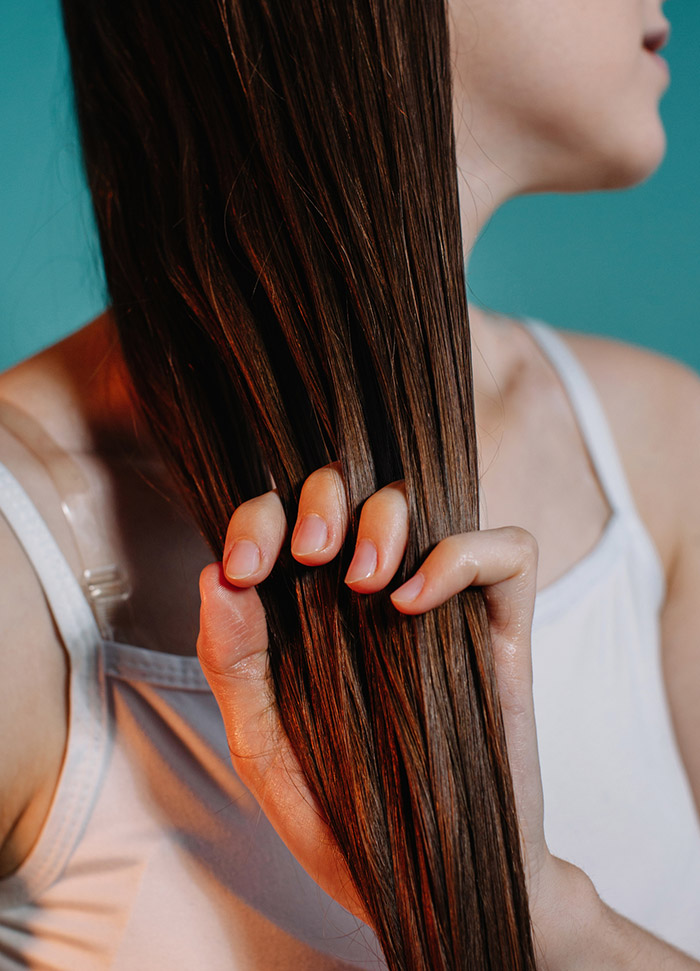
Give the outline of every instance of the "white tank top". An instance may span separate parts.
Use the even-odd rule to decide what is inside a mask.
[[[289,854],[231,768],[219,712],[195,658],[164,654],[102,639],[83,591],[38,513],[12,475],[0,465],[0,507],[34,565],[70,660],[70,717],[66,757],[48,817],[32,853],[16,873],[0,882],[0,970],[151,971],[327,971],[344,967],[378,970],[384,967],[374,935],[318,889]],[[545,324],[526,323],[561,375],[613,514],[598,545],[568,573],[538,594],[533,633],[535,701],[546,808],[545,829],[552,852],[584,868],[610,906],[700,959],[700,829],[675,742],[663,688],[659,655],[659,611],[664,595],[662,570],[656,550],[636,511],[606,419],[587,377],[561,340]]]

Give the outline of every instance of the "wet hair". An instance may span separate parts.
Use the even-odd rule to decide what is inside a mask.
[[[62,0],[78,115],[113,312],[140,409],[213,551],[221,557],[228,519],[237,504],[275,485],[289,517],[294,515],[302,483],[309,472],[337,459],[347,482],[352,537],[362,502],[380,486],[404,478],[410,511],[410,538],[398,581],[408,577],[438,540],[478,527],[478,478],[467,308],[458,199],[447,6],[440,0]],[[401,616],[383,593],[359,597],[343,584],[351,543],[325,568],[307,569],[285,555],[259,591],[269,618],[269,669],[281,721],[344,859],[392,971],[535,969],[533,947],[515,807],[482,591],[471,589],[422,617]]]

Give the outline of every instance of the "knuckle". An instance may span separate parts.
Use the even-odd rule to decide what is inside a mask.
[[[248,517],[252,514],[257,513],[261,507],[265,505],[270,494],[268,493],[263,495],[253,497],[243,502],[235,509],[232,517],[232,521],[239,521]]]
[[[316,500],[320,500],[324,503],[331,501],[344,508],[346,503],[346,495],[344,483],[339,467],[339,463],[333,463],[311,473],[304,483],[302,490],[302,499],[305,501],[312,498]]]
[[[393,483],[382,488],[368,497],[363,504],[361,514],[362,524],[374,529],[386,529],[390,531],[392,536],[401,535],[408,527],[408,507],[404,492]]]
[[[442,555],[446,555],[458,564],[476,563],[476,556],[473,550],[467,545],[465,545],[465,539],[468,534],[452,534],[439,542],[436,548]]]
[[[200,577],[201,604],[199,629],[196,647],[200,662],[205,671],[220,677],[241,676],[252,676],[255,668],[260,666],[266,656],[267,642],[267,623],[263,607],[253,590],[237,592],[231,600],[231,591],[221,585],[219,565],[207,566]]]
[[[519,526],[510,526],[504,528],[507,530],[509,539],[519,560],[525,563],[530,563],[537,560],[539,551],[538,543],[533,534],[524,528]]]
[[[361,512],[361,519],[364,525],[374,525],[373,521],[376,516],[380,515],[383,504],[383,498],[380,491],[372,494],[363,502]]]
[[[404,480],[398,480],[384,486],[375,493],[369,498],[382,502],[391,508],[400,510],[408,513],[408,506]]]
[[[262,522],[269,522],[271,518],[276,519],[284,516],[282,505],[276,492],[272,491],[249,499],[240,504],[234,511],[229,522],[228,533],[229,540],[243,531],[254,530]]]
[[[222,650],[221,644],[230,645],[239,633],[234,624],[229,632],[219,627],[214,634],[206,630],[203,624],[198,637],[196,647],[198,659],[206,677],[212,676],[223,688],[226,683],[230,684],[235,681],[252,683],[267,679],[267,652],[258,646],[245,648],[241,650]]]
[[[401,479],[392,482],[383,488],[388,491],[398,492],[405,502],[407,499],[405,480]]]
[[[266,623],[262,611],[251,616],[245,616],[236,610],[228,612],[223,616],[211,616],[205,608],[201,611],[199,639],[205,655],[215,661],[220,671],[232,670],[248,657],[262,653],[261,643],[264,643],[266,635]]]

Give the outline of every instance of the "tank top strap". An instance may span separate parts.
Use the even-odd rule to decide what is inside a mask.
[[[0,462],[0,510],[23,548],[40,582],[58,631],[74,668],[90,664],[96,645],[102,640],[95,618],[78,581],[45,522],[21,485],[8,469]]]
[[[560,378],[568,397],[595,471],[611,509],[615,512],[627,514],[638,520],[639,516],[610,426],[595,388],[579,361],[552,327],[540,321],[526,318],[522,322],[542,350]]]
[[[67,742],[59,778],[48,815],[38,841],[17,871],[0,881],[0,908],[21,907],[33,900],[60,875],[84,829],[95,798],[108,744],[106,692],[104,681],[104,644],[95,618],[78,581],[45,522],[21,485],[7,468],[0,462],[0,510],[23,548],[39,580],[69,661]]]

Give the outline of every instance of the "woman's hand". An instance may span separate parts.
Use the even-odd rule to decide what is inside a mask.
[[[536,585],[537,546],[533,537],[522,529],[511,527],[452,536],[435,546],[414,576],[390,596],[397,610],[411,615],[426,612],[471,584],[481,586],[485,593],[519,823],[538,966],[543,971],[590,971],[604,968],[643,971],[664,967],[687,971],[700,964],[610,910],[600,901],[590,880],[580,869],[551,855],[544,839],[542,789],[534,718],[530,640]],[[208,566],[201,575],[202,609],[198,652],[202,666],[222,712],[234,767],[295,857],[324,890],[367,923],[367,919],[345,867],[278,721],[267,672],[267,633],[264,610],[253,587],[269,574],[286,538],[286,521],[277,495],[273,491],[241,505],[231,518],[225,546],[224,563]],[[366,595],[387,586],[401,563],[408,533],[408,512],[402,483],[393,483],[367,499],[361,514],[355,553],[345,581],[355,591]],[[296,559],[307,565],[327,564],[339,551],[347,529],[345,489],[337,467],[329,466],[311,475],[303,487],[291,548]]]
[[[234,767],[292,853],[309,873],[331,896],[357,915],[366,919],[340,856],[309,791],[297,761],[277,721],[267,670],[267,635],[263,607],[253,588],[269,574],[285,541],[286,521],[278,496],[273,491],[240,505],[230,521],[222,564],[209,565],[201,575],[202,611],[198,653],[205,673],[222,712]],[[485,593],[533,917],[537,925],[540,899],[549,909],[561,889],[560,863],[548,853],[543,830],[543,804],[533,707],[530,638],[536,586],[537,545],[532,535],[519,528],[509,527],[450,536],[435,547],[412,578],[390,595],[396,609],[409,615],[426,612],[470,585],[481,586]],[[345,582],[360,595],[374,592],[388,585],[401,563],[408,534],[408,510],[402,483],[395,483],[378,491],[365,503],[360,518],[355,552]],[[328,563],[340,550],[347,528],[346,496],[341,475],[334,465],[314,472],[303,487],[290,549],[295,558],[307,566]]]

